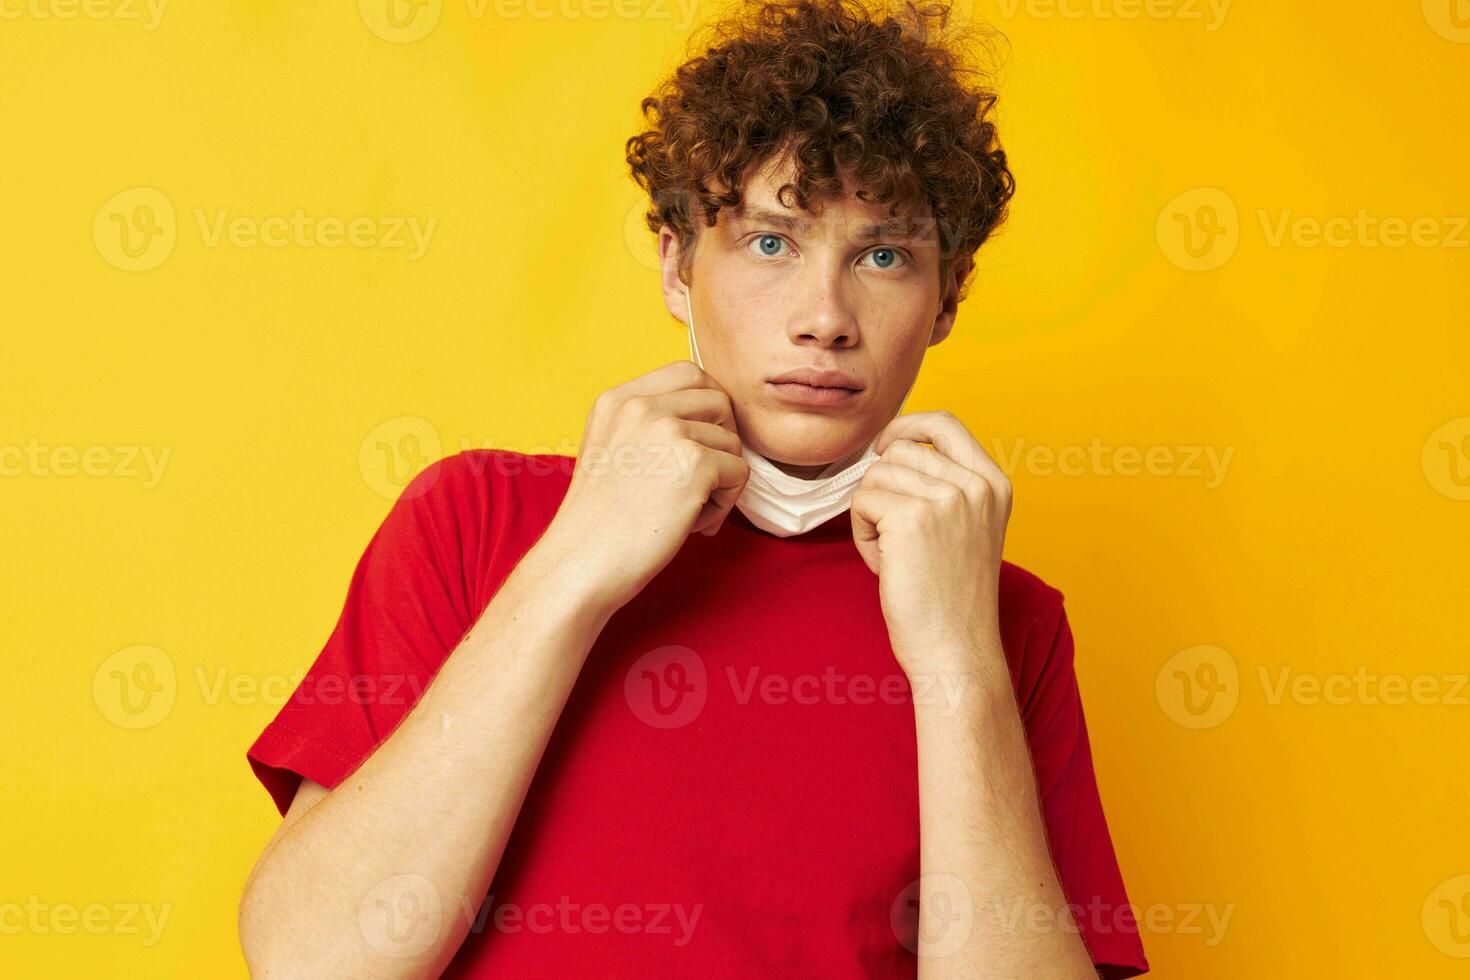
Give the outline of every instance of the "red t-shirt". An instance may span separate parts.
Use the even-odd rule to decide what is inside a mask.
[[[756,528],[736,509],[716,536],[694,535],[641,593],[612,616],[596,642],[543,757],[484,905],[444,977],[747,977],[767,975],[913,978],[919,826],[913,697],[953,704],[954,691],[912,689],[893,655],[879,603],[878,581],[856,551],[846,512],[800,537],[778,538]],[[253,770],[284,814],[302,775],[333,789],[389,735],[555,514],[569,486],[573,457],[476,449],[439,461],[419,474],[395,503],[357,564],[336,629],[291,698],[247,752]],[[998,595],[1003,643],[1034,762],[1053,859],[1091,955],[1105,977],[1133,977],[1149,969],[1099,801],[1062,594],[1018,566],[1003,564]],[[1001,915],[1020,929],[1048,927],[1005,905],[975,913]]]

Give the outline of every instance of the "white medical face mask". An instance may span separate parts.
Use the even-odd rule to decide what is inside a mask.
[[[801,479],[787,474],[765,457],[742,444],[742,455],[751,470],[748,481],[736,505],[754,525],[776,536],[785,537],[802,534],[849,509],[851,498],[870,465],[879,458],[874,448],[877,435],[867,446],[827,466],[813,479]],[[686,288],[691,359],[703,369],[693,325],[692,301]],[[913,386],[912,382],[893,417],[900,415]]]

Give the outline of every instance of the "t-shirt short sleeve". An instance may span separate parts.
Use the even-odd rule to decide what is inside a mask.
[[[1060,592],[1047,586],[1046,611],[1037,625],[1037,639],[1047,651],[1021,709],[1027,729],[1052,858],[1072,914],[1101,977],[1110,980],[1139,976],[1150,969],[1114,851],[1096,781],[1084,712],[1074,667],[1074,641]]]
[[[462,556],[467,474],[461,457],[451,457],[429,465],[408,483],[370,540],[355,567],[340,616],[325,645],[288,700],[247,751],[248,763],[284,815],[303,776],[332,789],[355,770],[392,731],[417,701],[440,666],[473,624]]]

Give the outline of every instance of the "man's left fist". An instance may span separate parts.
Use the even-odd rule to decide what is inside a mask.
[[[1000,563],[1011,506],[1011,482],[960,421],[948,411],[933,411],[898,416],[881,431],[874,447],[880,458],[871,464],[850,501],[853,538],[867,565],[878,575],[882,608],[896,656],[911,680],[919,673],[966,671],[976,666],[962,661],[987,645],[999,648],[997,599]]]

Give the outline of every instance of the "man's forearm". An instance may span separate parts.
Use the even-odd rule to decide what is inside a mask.
[[[997,639],[994,649],[951,660],[988,666],[965,677],[959,706],[926,704],[915,707],[919,778],[922,888],[920,897],[919,976],[925,980],[953,977],[1041,980],[1095,978],[1096,973],[1069,912],[1051,859],[1024,729]]]
[[[575,549],[548,532],[518,565],[396,729],[353,773],[281,835],[260,859],[245,887],[240,914],[241,943],[255,976],[437,977],[464,939],[498,865],[540,758],[592,645],[613,612],[575,562]],[[413,912],[414,931],[405,934],[397,909]]]

